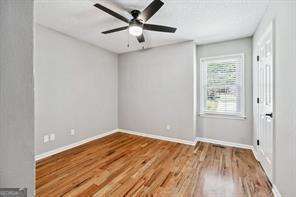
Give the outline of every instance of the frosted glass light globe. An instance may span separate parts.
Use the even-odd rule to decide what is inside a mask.
[[[140,36],[143,32],[143,31],[142,27],[134,24],[131,24],[129,27],[129,33],[134,36]]]

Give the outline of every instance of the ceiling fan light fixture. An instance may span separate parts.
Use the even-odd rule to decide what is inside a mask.
[[[138,36],[142,35],[143,31],[143,30],[142,26],[141,26],[137,24],[130,24],[129,29],[128,29],[130,34],[134,36]]]
[[[130,33],[133,37],[134,35],[140,44],[141,43],[145,42],[145,38],[143,34],[143,30],[170,33],[174,33],[178,29],[176,28],[167,26],[151,24],[148,24],[147,21],[158,12],[158,10],[165,4],[160,0],[154,0],[142,11],[137,10],[133,10],[129,13],[132,15],[132,19],[129,19],[124,16],[120,15],[119,13],[115,12],[108,8],[98,3],[97,2],[94,6],[99,9],[112,16],[128,24],[128,25],[121,27],[101,32],[104,34],[108,34],[117,32],[122,31],[128,29],[129,35]]]

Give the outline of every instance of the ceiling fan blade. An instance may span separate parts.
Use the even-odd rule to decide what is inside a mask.
[[[160,0],[154,0],[151,4],[142,11],[139,16],[138,19],[143,20],[145,22],[149,20],[163,5],[164,3]]]
[[[178,29],[177,28],[165,26],[160,25],[148,24],[144,24],[143,29],[153,31],[157,31],[169,33],[176,33],[174,32]]]
[[[121,27],[106,31],[102,32],[103,34],[107,34],[116,32],[121,31],[129,28],[127,27],[129,26],[123,26],[125,27]]]
[[[137,39],[139,43],[145,42],[145,39],[143,34],[139,35],[141,36],[137,36]]]
[[[127,23],[129,23],[129,19],[128,19],[121,15],[107,8],[102,5],[97,3],[97,4],[94,5],[94,6],[103,11],[113,16],[114,17],[115,17]]]

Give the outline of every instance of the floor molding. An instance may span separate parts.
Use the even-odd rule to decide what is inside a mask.
[[[252,149],[253,154],[255,157],[257,161],[259,161],[259,157],[257,152],[254,146]]]
[[[94,140],[105,137],[106,136],[110,135],[117,132],[119,130],[117,129],[114,130],[97,135],[89,138],[87,138],[83,140],[73,143],[69,145],[64,146],[50,151],[37,155],[35,155],[35,161],[41,160],[42,159],[53,155],[64,151],[81,145]]]
[[[225,146],[235,147],[240,148],[249,149],[253,150],[253,146],[244,144],[237,143],[224,141],[211,139],[207,138],[199,137],[197,137],[197,141],[205,142],[210,143],[217,144]]]
[[[161,140],[173,142],[189,145],[194,146],[196,144],[195,140],[193,141],[186,140],[175,138],[168,137],[157,135],[150,134],[134,131],[122,129],[118,129],[118,133],[119,132],[135,135],[145,137]]]
[[[282,197],[280,193],[275,184],[272,184],[272,190],[275,197]]]
[[[249,145],[235,143],[222,141],[218,140],[215,140],[207,138],[196,137],[193,141],[174,138],[157,135],[150,134],[134,131],[122,129],[117,129],[97,135],[71,144],[40,154],[35,156],[35,161],[41,160],[42,159],[53,155],[64,151],[81,145],[94,140],[110,135],[114,133],[119,132],[135,135],[145,137],[161,140],[179,143],[194,146],[198,141],[211,143],[218,144],[225,146],[237,147],[239,148],[252,149],[253,151],[253,147]]]

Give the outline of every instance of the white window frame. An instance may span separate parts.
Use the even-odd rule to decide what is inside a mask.
[[[246,118],[245,113],[245,86],[244,61],[244,55],[245,54],[241,53],[240,54],[236,54],[226,55],[211,57],[200,58],[200,116],[205,116],[214,117],[221,118],[219,117],[225,118],[244,119]],[[228,61],[232,59],[237,60],[238,57],[240,60],[240,68],[241,76],[240,80],[241,85],[240,106],[241,111],[238,113],[216,112],[206,110],[205,101],[205,97],[206,97],[204,88],[207,81],[207,66],[209,63],[213,63],[215,62],[220,63],[224,61]]]

